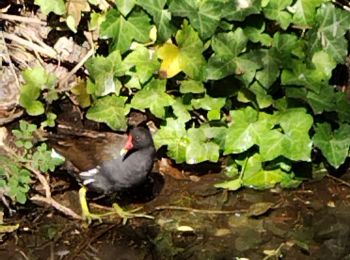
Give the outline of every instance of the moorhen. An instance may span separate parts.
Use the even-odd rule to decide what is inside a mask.
[[[111,213],[101,215],[90,213],[86,199],[86,189],[97,192],[106,194],[116,192],[130,188],[145,181],[149,172],[151,171],[156,151],[153,142],[152,136],[149,130],[143,127],[136,127],[131,130],[128,135],[121,135],[113,133],[108,133],[92,137],[88,136],[57,137],[49,138],[49,142],[56,152],[66,159],[67,168],[71,172],[76,172],[79,180],[83,186],[79,191],[79,195],[83,217],[90,222],[94,219],[101,220],[100,217]],[[114,207],[119,215],[125,219],[133,214],[125,213],[116,203]]]

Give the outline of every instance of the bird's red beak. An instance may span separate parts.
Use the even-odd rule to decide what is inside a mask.
[[[128,135],[128,138],[126,143],[124,147],[120,152],[121,157],[122,156],[125,156],[129,150],[131,150],[133,148],[132,137],[131,135]]]

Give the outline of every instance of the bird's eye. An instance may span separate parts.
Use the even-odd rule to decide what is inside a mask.
[[[137,142],[140,141],[141,137],[140,139],[140,136],[136,136],[135,138],[135,142],[136,140]]]

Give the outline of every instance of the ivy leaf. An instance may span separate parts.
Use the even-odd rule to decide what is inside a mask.
[[[19,101],[20,105],[24,107],[29,115],[36,116],[44,113],[44,108],[43,103],[37,100],[40,96],[42,90],[48,89],[54,91],[54,86],[56,85],[57,79],[53,74],[47,72],[44,68],[39,66],[25,70],[22,74],[26,84],[22,86]]]
[[[272,20],[276,21],[280,24],[281,28],[285,30],[288,27],[292,20],[292,15],[285,9],[292,4],[292,0],[269,0],[268,4],[264,7],[263,11],[266,17]]]
[[[332,3],[324,4],[317,10],[316,19],[316,24],[312,29],[308,31],[306,35],[310,50],[311,54],[321,50],[325,51],[334,59],[336,63],[344,63],[347,52],[347,41],[344,36],[348,28],[350,17],[350,13],[335,7]]]
[[[327,84],[326,84],[321,87],[321,88],[318,94],[312,91],[309,91],[306,96],[308,102],[313,110],[315,114],[320,114],[324,111],[331,111],[335,109],[335,96],[334,87],[331,86]]]
[[[165,78],[170,78],[174,76],[181,71],[185,72],[190,78],[197,80],[204,80],[204,66],[207,64],[202,54],[204,49],[203,44],[196,33],[191,26],[184,23],[182,30],[178,31],[176,35],[176,39],[178,46],[171,43],[165,43],[158,49],[157,54],[160,59],[162,59],[162,63],[160,69],[160,74]]]
[[[36,0],[33,2],[37,5],[39,5],[43,14],[47,15],[51,12],[52,12],[58,15],[62,15],[65,14],[66,11],[65,6],[65,2],[62,0]]]
[[[265,138],[265,133],[274,125],[274,121],[273,116],[269,115],[265,113],[259,113],[251,107],[248,107],[243,109],[232,111],[230,112],[233,122],[228,129],[226,137],[225,142],[224,154],[236,153],[240,153],[246,151],[254,145],[259,143],[259,139]]]
[[[266,91],[258,82],[254,82],[254,83],[250,85],[249,90],[250,90],[255,94],[256,100],[257,103],[260,109],[266,108],[272,105],[273,101],[273,98],[269,95],[268,95]]]
[[[225,18],[230,21],[242,21],[248,16],[252,14],[256,14],[260,13],[261,9],[261,0],[252,0],[248,1],[225,1],[225,6],[223,6],[222,10],[222,14],[223,18]]]
[[[291,160],[311,161],[311,151],[312,143],[308,134],[313,122],[313,118],[309,115],[308,115],[304,109],[289,109],[285,111],[280,112],[278,122],[282,130],[274,129],[269,131],[265,131],[259,140],[259,145],[261,157],[265,161],[269,161],[281,156],[283,156]]]
[[[76,85],[71,89],[71,92],[76,96],[80,106],[83,108],[86,108],[90,106],[91,104],[90,96],[87,92],[86,82],[82,81],[78,81]]]
[[[188,137],[190,141],[186,149],[186,163],[191,164],[196,164],[205,161],[209,161],[216,162],[219,158],[219,145],[216,144],[207,139],[204,131],[200,128],[190,128],[187,132]]]
[[[255,24],[251,26],[248,26],[243,29],[245,34],[249,40],[255,43],[261,42],[260,43],[264,46],[271,46],[272,42],[272,40],[271,36],[266,33],[264,33],[265,29],[265,23],[262,22],[259,28],[259,24]]]
[[[214,98],[208,95],[206,95],[202,98],[194,99],[191,100],[191,105],[192,105],[194,109],[202,109],[210,111],[211,110],[219,110],[225,105],[226,99],[224,98]]]
[[[119,1],[115,1],[115,3],[119,11],[124,17],[128,15],[134,7],[136,1],[134,0],[117,0]]]
[[[127,98],[122,97],[118,97],[114,95],[97,99],[95,103],[88,111],[86,115],[88,119],[93,120],[99,122],[105,123],[114,130],[121,130],[125,131],[127,127],[127,124],[125,116],[128,112],[124,105]]]
[[[257,153],[247,159],[243,173],[242,184],[247,187],[258,189],[265,189],[274,187],[277,183],[281,182],[285,174],[284,172],[279,169],[273,170],[267,170],[263,169],[262,164],[262,157]]]
[[[345,122],[350,123],[350,102],[345,92],[337,92],[335,95],[335,101],[334,99],[335,106],[335,110],[338,114],[338,116],[341,122]]]
[[[205,89],[203,83],[199,81],[191,80],[183,80],[182,82],[181,80],[180,91],[180,92],[184,94],[187,93],[204,93],[205,91]]]
[[[165,118],[165,107],[170,106],[174,103],[174,99],[169,95],[165,93],[166,89],[166,80],[158,80],[154,79],[146,85],[143,89],[137,92],[131,101],[131,107],[139,110],[143,110],[149,108],[154,115],[159,118]]]
[[[119,94],[120,87],[120,83],[117,78],[124,75],[127,69],[122,62],[120,52],[118,51],[112,51],[107,57],[99,56],[93,57],[88,60],[85,65],[89,72],[90,78],[94,81],[95,85],[92,89],[92,87],[88,88],[88,94],[94,94],[98,96],[103,96],[107,95],[111,93],[115,93]]]
[[[321,51],[317,52],[313,55],[312,62],[315,68],[309,68],[306,64],[298,62],[294,67],[293,71],[287,70],[283,70],[281,77],[282,83],[286,85],[302,85],[318,94],[323,85],[327,83],[331,76],[332,70],[335,68],[336,64],[332,57],[326,52]]]
[[[230,180],[221,183],[215,184],[214,187],[219,188],[226,189],[231,191],[235,191],[242,187],[242,182],[241,178],[236,178],[238,179]]]
[[[100,33],[100,37],[103,39],[107,39],[111,38],[112,40],[111,50],[119,50],[121,54],[128,50],[133,39],[139,42],[144,43],[149,40],[149,34],[151,27],[149,18],[146,13],[133,11],[127,20],[115,9],[111,9],[106,16],[106,20],[101,24]]]
[[[214,36],[212,42],[212,47],[215,53],[209,58],[207,72],[207,79],[214,80],[220,79],[233,74],[236,72],[236,57],[246,48],[247,39],[242,29],[238,28],[233,32],[224,33],[220,33]]]
[[[328,0],[297,0],[293,6],[291,6],[289,10],[293,12],[293,18],[292,22],[297,25],[300,26],[309,26],[313,25],[316,12],[316,8],[320,6],[323,3],[327,1]]]
[[[174,113],[178,120],[184,123],[190,120],[191,118],[191,116],[187,109],[187,108],[182,102],[180,98],[177,98],[173,104],[172,103],[172,108]]]
[[[154,21],[157,26],[158,37],[160,41],[164,41],[170,38],[171,36],[175,31],[175,27],[171,23],[171,13],[167,10],[163,9],[167,1],[165,0],[137,0],[137,4],[143,8],[152,16]]]
[[[142,84],[149,80],[152,75],[159,69],[160,65],[157,59],[156,55],[153,55],[150,50],[140,45],[123,60],[123,63],[128,70],[135,68],[135,74],[140,82]]]
[[[169,117],[166,121],[166,125],[161,127],[156,133],[154,137],[154,141],[157,148],[162,147],[160,146],[166,145],[168,149],[167,155],[172,158],[178,163],[186,162],[186,150],[189,143],[189,138],[188,140],[187,134],[184,123],[179,120],[175,120]]]
[[[315,134],[313,138],[314,144],[317,148],[318,147],[331,165],[336,168],[343,164],[349,153],[350,139],[349,132],[350,134],[350,125],[346,124],[341,124],[338,130],[332,131],[330,124],[326,123],[316,124]]]
[[[207,39],[213,35],[219,23],[223,5],[222,1],[216,0],[206,0],[202,1],[190,0],[179,0],[175,1],[171,1],[169,9],[175,16],[187,17],[190,21],[192,26],[198,31],[202,39]]]
[[[267,50],[260,50],[256,52],[253,52],[260,61],[262,64],[262,70],[258,70],[256,73],[256,78],[262,86],[266,89],[267,89],[275,82],[278,77],[280,73],[279,66],[279,60],[274,49],[269,49]]]

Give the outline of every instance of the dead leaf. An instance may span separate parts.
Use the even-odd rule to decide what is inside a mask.
[[[269,202],[260,202],[258,203],[252,204],[249,208],[247,212],[247,216],[251,217],[254,216],[254,217],[259,216],[264,214],[274,206],[276,204]]]
[[[76,32],[77,26],[79,25],[81,18],[81,13],[84,12],[89,12],[90,10],[90,6],[88,2],[88,0],[68,0],[66,4],[68,17],[67,16],[67,21],[66,21],[69,28],[74,32]]]

